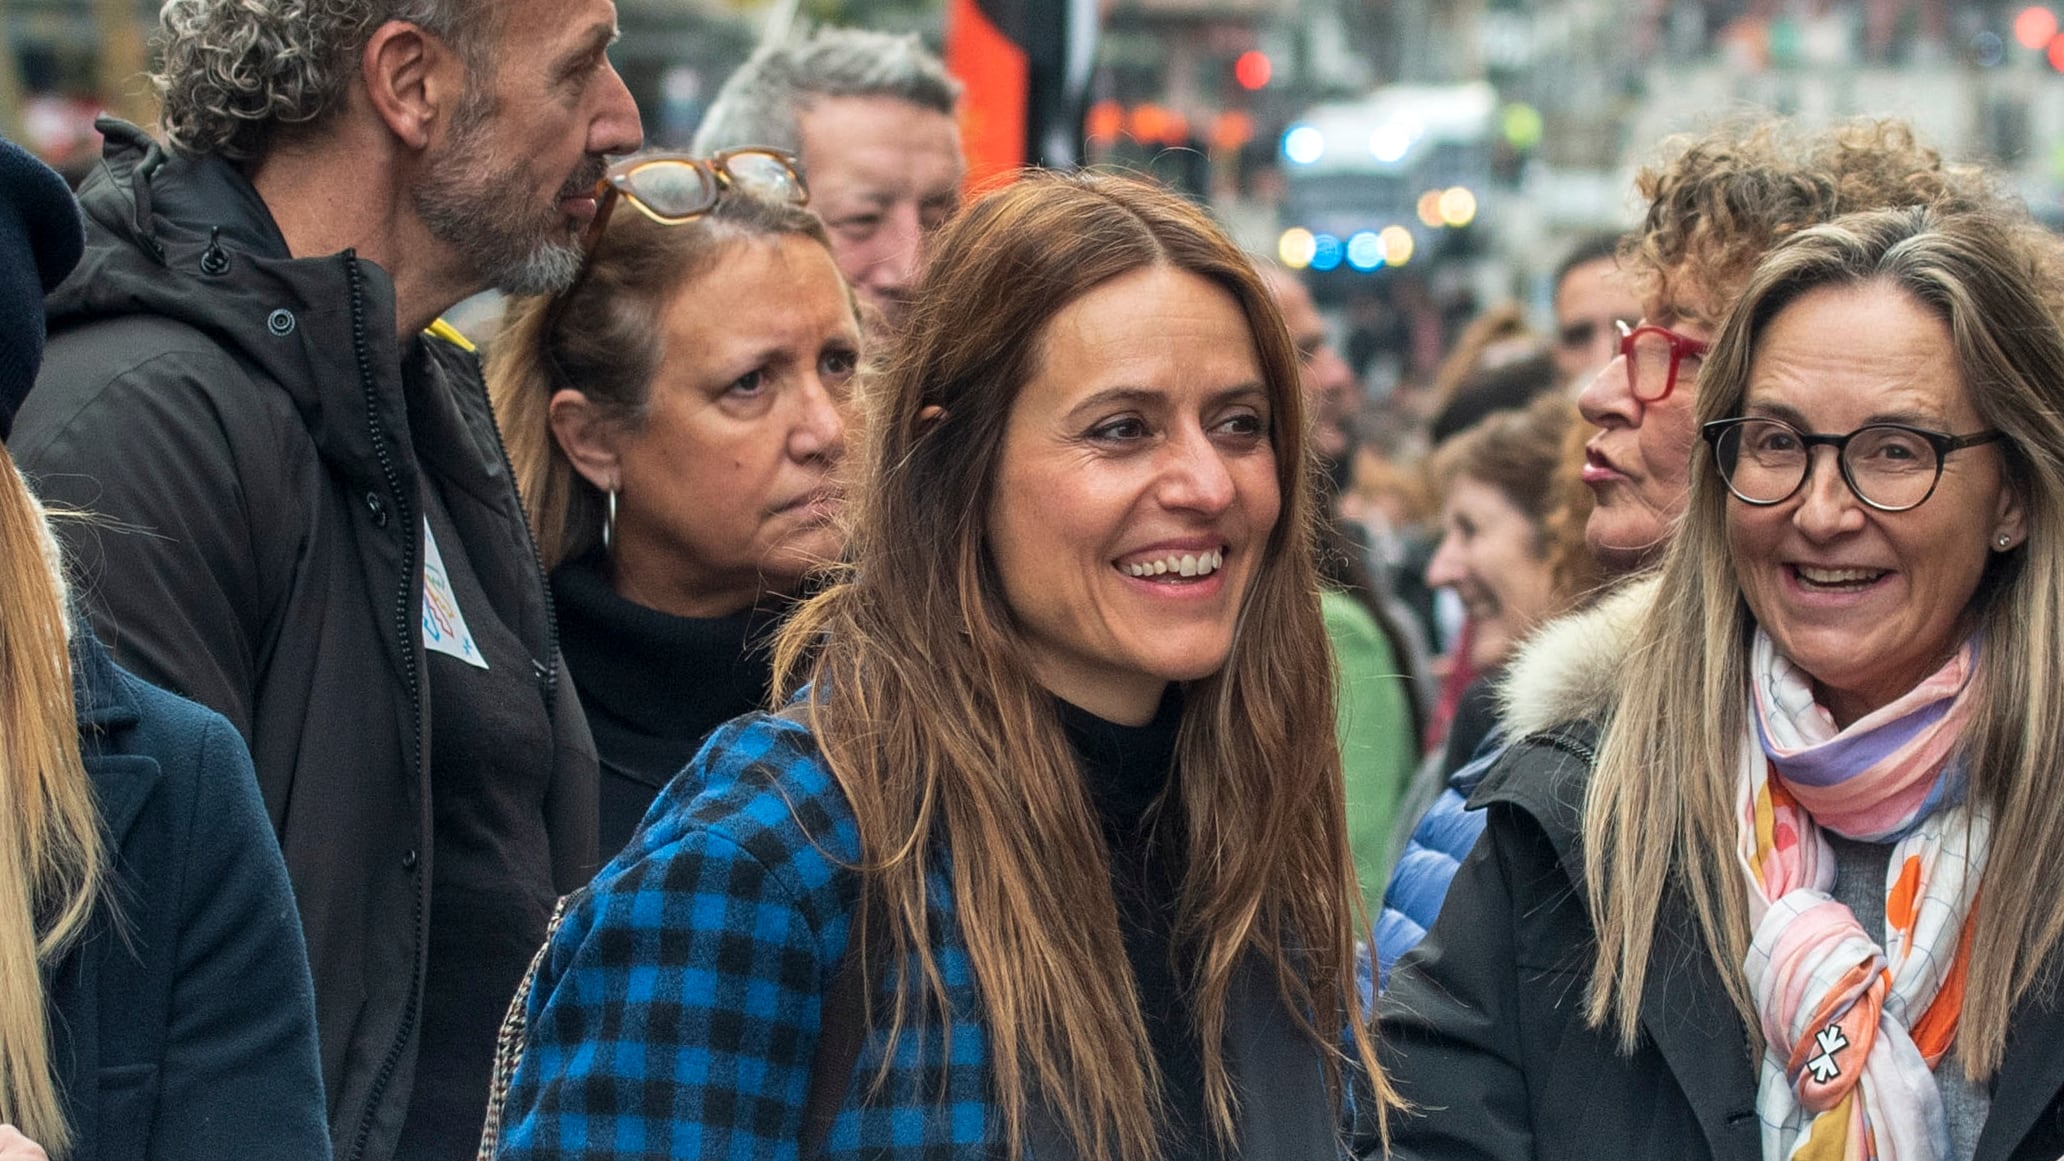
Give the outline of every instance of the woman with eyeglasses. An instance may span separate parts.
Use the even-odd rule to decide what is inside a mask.
[[[1589,624],[1599,644],[1555,676],[1560,695],[1589,712],[1512,746],[1476,794],[1489,819],[1481,847],[1458,875],[1434,938],[1394,979],[1384,1025],[1403,1094],[1422,1109],[1398,1135],[1400,1157],[1632,1156],[2052,1159],[2064,1150],[2064,1000],[2054,986],[2064,963],[2064,804],[2054,767],[2064,743],[2064,361],[2055,244],[2023,218],[1911,208],[1846,216],[1788,238],[1757,267],[1704,357],[1695,418],[1702,423],[1682,528],[1664,556],[1652,605]]]
[[[524,1047],[491,1132],[503,1161],[572,1157],[1159,1159],[1340,1157],[1347,1116],[1373,1127],[1382,1088],[1357,983],[1358,891],[1346,839],[1331,679],[1311,541],[1318,516],[1297,355],[1270,294],[1247,259],[1198,208],[1165,188],[1115,175],[1033,173],[980,200],[943,228],[892,366],[861,395],[867,451],[855,473],[852,562],[783,629],[778,668],[790,707],[728,723],[670,786],[630,848],[569,903],[517,1014]]]
[[[1925,204],[1949,212],[2015,212],[2020,201],[1980,170],[1949,164],[1898,121],[1858,121],[1800,135],[1780,119],[1733,123],[1673,143],[1664,161],[1640,173],[1636,187],[1650,201],[1644,222],[1625,242],[1620,266],[1641,289],[1644,317],[1638,325],[1619,326],[1617,356],[1578,395],[1579,410],[1590,426],[1581,481],[1594,498],[1584,535],[1617,599],[1598,612],[1606,620],[1638,614],[1655,596],[1651,574],[1686,504],[1702,366],[1718,325],[1739,297],[1758,261],[1783,237],[1851,212]],[[1594,712],[1598,698],[1573,695],[1562,678],[1573,658],[1621,638],[1579,617],[1548,625],[1514,660],[1497,692],[1507,739],[1515,739]],[[1421,827],[1431,873],[1417,883],[1409,910],[1417,928],[1437,930],[1445,882],[1481,835],[1485,812],[1471,809]],[[1457,770],[1450,785],[1469,798],[1494,754]],[[1607,659],[1594,667],[1602,673],[1617,667]]]
[[[704,160],[656,153],[619,162],[607,176],[585,270],[568,292],[515,302],[486,368],[490,394],[553,587],[560,638],[601,758],[602,850],[620,850],[659,791],[717,723],[766,703],[770,678],[768,638],[811,572],[841,554],[839,462],[844,444],[844,408],[860,355],[861,331],[851,293],[834,265],[822,227],[803,207],[805,188],[786,154],[739,149]]]

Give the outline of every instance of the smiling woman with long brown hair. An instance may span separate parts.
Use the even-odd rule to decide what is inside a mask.
[[[1346,1112],[1371,1125],[1382,1097],[1356,977],[1357,891],[1345,839],[1332,691],[1311,546],[1315,516],[1295,350],[1258,275],[1204,214],[1161,187],[1112,176],[1035,174],[977,203],[942,233],[904,342],[883,380],[861,393],[867,445],[854,485],[849,569],[790,621],[776,663],[792,706],[725,726],[665,794],[638,840],[568,910],[523,1008],[529,1038],[509,1094],[498,1157],[640,1157],[671,1150],[709,1157],[1023,1155],[1095,1158],[1337,1156]]]

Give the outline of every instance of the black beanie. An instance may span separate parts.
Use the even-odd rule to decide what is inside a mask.
[[[43,163],[8,140],[0,139],[0,441],[9,437],[14,416],[36,380],[45,336],[44,296],[69,274],[83,254],[84,234],[78,206],[64,180]]]

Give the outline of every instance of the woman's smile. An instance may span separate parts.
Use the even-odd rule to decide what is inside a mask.
[[[1076,705],[1114,721],[1146,721],[1169,682],[1195,680],[1219,671],[1230,654],[1244,596],[1253,582],[1280,504],[1270,400],[1246,318],[1230,293],[1194,274],[1154,267],[1112,279],[1059,312],[1045,329],[1040,369],[1012,405],[988,523],[989,550],[1043,686]]]
[[[1806,475],[1792,496],[1769,506],[1728,499],[1728,529],[1743,594],[1758,623],[1788,658],[1813,677],[1817,694],[1840,721],[1852,721],[1904,693],[1951,654],[1968,633],[1967,609],[2001,532],[2020,540],[2021,505],[2005,480],[1996,446],[1972,446],[1941,460],[1941,479],[1923,504],[1891,513],[1867,505],[1849,488],[1833,447],[1813,447]],[[1753,358],[1743,412],[1787,422],[1802,432],[1842,434],[1873,423],[1896,422],[1963,436],[1984,428],[1959,371],[1946,323],[1901,290],[1876,284],[1808,292],[1767,322]],[[1828,335],[1846,335],[1846,342],[1829,345]]]

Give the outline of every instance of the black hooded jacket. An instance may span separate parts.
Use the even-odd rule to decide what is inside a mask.
[[[595,869],[595,763],[592,743],[560,659],[550,602],[472,352],[434,337],[397,342],[393,285],[381,268],[350,253],[294,260],[255,189],[228,163],[167,154],[136,128],[108,120],[106,158],[81,191],[89,238],[82,265],[48,301],[52,334],[38,387],[18,417],[9,449],[49,503],[92,513],[92,519],[59,521],[78,591],[113,654],[135,673],[224,713],[250,743],[264,800],[289,867],[313,967],[332,1135],[340,1161],[391,1156],[416,1074],[432,865],[430,696],[422,635],[424,492],[435,488],[496,611],[528,648],[554,733],[543,825],[557,891],[578,887]]]

